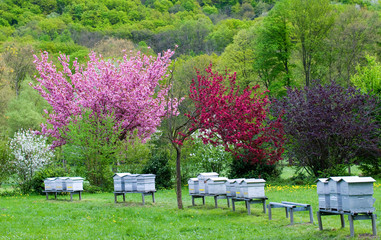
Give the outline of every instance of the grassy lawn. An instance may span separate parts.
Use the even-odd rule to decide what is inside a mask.
[[[191,202],[187,189],[183,189],[185,210],[177,210],[174,190],[157,191],[155,205],[147,195],[145,207],[141,203],[141,194],[127,194],[125,203],[113,203],[113,193],[91,194],[83,194],[82,201],[78,201],[78,195],[74,195],[74,202],[69,202],[70,196],[64,195],[58,196],[58,200],[46,200],[44,196],[27,196],[23,195],[8,197],[0,197],[0,239],[334,239],[349,239],[349,224],[346,216],[346,228],[340,229],[340,216],[323,216],[324,231],[319,231],[316,216],[318,201],[316,190],[316,186],[284,186],[280,187],[268,185],[265,192],[271,202],[290,201],[312,204],[314,208],[314,224],[308,224],[309,217],[307,212],[295,212],[295,225],[290,226],[283,209],[273,209],[273,220],[268,220],[268,215],[263,213],[260,203],[252,205],[252,215],[247,215],[243,202],[237,203],[237,211],[233,212],[228,208],[225,200],[219,200],[219,208],[214,210],[214,201],[212,197],[206,198],[206,206],[202,206],[201,199],[195,199],[198,206],[192,207]],[[365,239],[371,238],[371,221],[355,221],[355,230],[356,238]],[[381,217],[381,184],[375,184],[376,212]],[[381,220],[377,219],[377,226],[378,234],[381,235]],[[123,196],[118,196],[120,202]]]

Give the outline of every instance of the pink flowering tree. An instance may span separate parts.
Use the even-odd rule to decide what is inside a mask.
[[[84,109],[89,109],[97,118],[102,119],[113,113],[115,125],[121,128],[119,139],[125,139],[136,130],[138,137],[144,140],[148,139],[160,123],[162,118],[168,114],[166,97],[170,87],[159,84],[166,76],[167,69],[171,61],[170,57],[175,53],[169,50],[155,57],[139,53],[130,59],[125,55],[122,60],[105,60],[93,52],[89,56],[89,60],[86,65],[81,65],[75,60],[71,66],[69,57],[63,54],[59,56],[60,67],[55,66],[49,59],[47,52],[43,52],[40,57],[34,56],[36,65],[39,75],[35,77],[39,83],[33,87],[45,98],[52,107],[52,112],[45,111],[47,115],[47,124],[42,126],[42,134],[54,137],[53,147],[61,146],[66,143],[65,136],[69,122],[82,113]],[[177,100],[169,100],[173,102],[170,114],[177,114]]]

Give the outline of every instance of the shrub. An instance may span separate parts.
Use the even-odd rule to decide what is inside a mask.
[[[279,101],[273,101],[273,108],[277,114],[284,113],[284,129],[287,135],[288,153],[290,162],[305,168],[310,175],[315,176],[324,176],[335,175],[342,172],[345,167],[352,164],[357,160],[361,160],[362,156],[367,155],[376,158],[380,156],[381,152],[379,151],[378,144],[380,142],[379,125],[375,118],[378,106],[376,97],[363,93],[354,88],[344,88],[333,82],[329,84],[324,86],[316,83],[313,86],[302,89],[288,89],[288,95]]]
[[[60,177],[67,176],[67,171],[62,167],[54,165],[50,164],[52,165],[48,165],[36,172],[32,180],[31,181],[31,187],[32,191],[37,193],[39,194],[43,194],[44,188],[44,181],[46,178],[55,177]]]
[[[172,172],[169,163],[169,156],[167,152],[165,151],[159,151],[152,154],[152,155],[150,159],[147,163],[143,170],[143,173],[146,173],[155,174],[156,176],[155,182],[158,189],[167,189],[173,187],[171,179],[172,177]]]

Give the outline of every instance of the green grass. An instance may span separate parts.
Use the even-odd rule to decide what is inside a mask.
[[[58,196],[58,200],[46,200],[44,196],[29,196],[21,195],[9,197],[0,197],[0,239],[334,239],[347,239],[349,235],[349,225],[346,217],[346,228],[341,230],[339,216],[323,216],[324,231],[319,231],[316,216],[316,211],[318,206],[316,190],[315,186],[274,186],[268,185],[265,192],[271,202],[290,201],[313,204],[315,224],[308,224],[309,217],[307,212],[296,212],[295,217],[295,225],[290,226],[283,209],[273,209],[273,220],[268,220],[268,215],[263,213],[260,204],[252,204],[252,215],[248,215],[242,202],[237,203],[237,211],[233,212],[227,206],[225,200],[219,200],[219,209],[214,209],[213,198],[206,197],[206,206],[201,206],[201,199],[195,199],[198,206],[192,207],[190,198],[187,189],[183,189],[184,210],[177,210],[175,190],[168,190],[158,191],[156,195],[156,204],[152,203],[151,199],[147,195],[145,207],[141,203],[141,194],[127,194],[125,203],[113,203],[113,193],[91,194],[83,194],[82,201],[78,201],[78,196],[74,194],[74,202],[69,202],[70,196],[66,195]],[[356,238],[371,238],[371,221],[355,221],[355,228]],[[377,214],[381,217],[381,185],[376,183],[374,196],[377,200],[375,205]],[[378,233],[381,234],[381,223],[379,218],[377,222]],[[119,196],[119,202],[123,198]]]

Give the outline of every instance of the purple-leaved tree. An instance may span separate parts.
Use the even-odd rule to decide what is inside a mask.
[[[362,93],[354,88],[344,88],[333,82],[325,86],[315,83],[313,86],[302,89],[288,89],[288,95],[282,99],[273,102],[273,110],[278,114],[284,113],[284,129],[287,135],[288,153],[290,161],[297,165],[305,168],[310,175],[317,176],[328,176],[331,174],[340,174],[344,168],[355,161],[359,161],[362,157],[371,155],[375,157],[380,156],[381,153],[378,147],[379,140],[379,126],[375,118],[375,113],[377,109],[377,100],[375,97]]]

